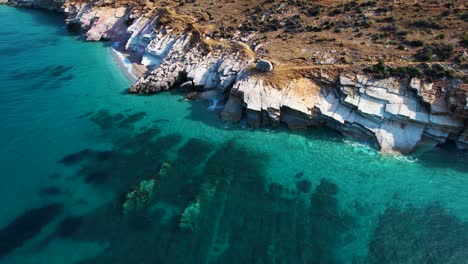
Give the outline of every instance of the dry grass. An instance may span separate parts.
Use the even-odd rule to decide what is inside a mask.
[[[236,0],[197,0],[193,2],[180,0],[126,1],[105,1],[116,5],[141,6],[147,12],[154,12],[158,17],[160,24],[168,25],[176,31],[191,32],[194,42],[199,43],[209,52],[219,50],[239,51],[248,58],[265,58],[275,63],[275,71],[264,75],[266,80],[280,83],[282,87],[284,81],[301,75],[320,70],[337,71],[363,68],[383,60],[389,65],[407,65],[420,63],[415,56],[418,51],[425,47],[433,44],[450,43],[454,46],[453,55],[441,63],[448,65],[457,71],[456,76],[466,76],[466,71],[456,59],[468,49],[460,43],[462,33],[468,31],[466,0],[443,1],[437,0],[401,0],[397,1],[379,0],[314,0],[297,0],[293,1],[277,0],[266,1]],[[295,15],[298,28],[289,29],[288,23]],[[271,28],[272,21],[279,21],[276,27]],[[320,11],[316,14],[310,13],[318,7]],[[422,46],[414,45],[416,40],[420,41]]]
[[[319,0],[317,1],[301,1],[321,6],[321,11],[319,15],[310,17],[301,12],[301,8],[293,5],[288,5],[283,12],[273,16],[279,19],[299,14],[305,26],[319,26],[325,23],[330,23],[334,26],[318,32],[285,33],[283,28],[276,30],[264,32],[256,32],[254,42],[264,45],[255,53],[259,56],[288,65],[303,64],[316,64],[320,59],[311,59],[315,52],[323,54],[328,53],[334,60],[333,64],[339,64],[344,61],[348,63],[357,63],[374,62],[380,59],[388,61],[414,61],[413,55],[420,47],[414,47],[404,44],[404,37],[398,34],[407,31],[410,39],[419,39],[426,43],[439,42],[445,42],[458,43],[460,31],[467,28],[467,23],[459,18],[465,10],[465,2],[461,0],[452,1],[454,6],[450,8],[444,7],[445,1],[424,0],[416,2],[411,0],[395,1],[380,0],[375,1],[375,5],[364,6],[370,0],[361,0],[355,1],[355,5],[344,12],[333,14],[337,10],[343,10],[342,2],[349,4],[354,1],[329,0]],[[187,4],[177,7],[178,12],[198,17],[200,24],[216,25],[214,31],[219,35],[233,34],[242,25],[248,23],[252,20],[251,15],[258,4],[258,1],[236,0],[215,2],[199,0],[192,4]],[[442,28],[436,29],[418,28],[411,26],[414,21],[423,19],[436,21]],[[261,3],[262,12],[275,9],[278,4],[289,2],[277,0],[270,3]],[[369,18],[370,27],[354,26],[357,17],[363,15]],[[396,32],[388,33],[388,36],[378,36],[384,32],[383,28],[390,28],[394,23],[396,27]],[[210,18],[209,22],[204,19],[201,13],[206,13]],[[461,52],[465,49],[457,45],[456,52]],[[340,24],[349,24],[350,26],[340,26]],[[444,39],[437,39],[444,34]],[[251,32],[243,32],[244,36]],[[381,22],[390,20],[395,22]]]

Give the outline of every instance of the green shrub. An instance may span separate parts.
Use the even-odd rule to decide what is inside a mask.
[[[405,36],[409,34],[410,33],[406,30],[401,30],[403,31],[399,31],[398,30],[397,35],[401,36]]]
[[[306,15],[312,17],[317,16],[319,15],[321,11],[321,7],[319,6],[313,6],[315,7],[309,8],[305,11]]]
[[[423,68],[423,72],[425,76],[431,79],[454,78],[454,72],[451,70],[439,64],[435,64],[431,66],[425,64],[421,67]]]
[[[376,5],[376,1],[375,0],[371,0],[360,4],[361,7],[367,7],[374,6]]]
[[[364,69],[365,72],[373,74],[375,77],[380,78],[387,78],[392,76],[397,77],[405,78],[406,77],[417,77],[421,75],[421,71],[417,68],[412,66],[398,67],[395,68],[393,67],[386,66],[384,62],[383,61],[379,61],[378,63],[370,67]]]
[[[395,22],[395,18],[392,16],[383,18],[377,20],[377,22],[386,23],[391,23]]]
[[[461,19],[466,22],[468,22],[468,13],[463,13],[465,14],[460,15],[460,19]]]
[[[451,44],[439,43],[437,44],[431,44],[421,49],[417,52],[415,57],[420,60],[425,61],[433,61],[431,60],[440,61],[444,61],[449,59],[453,56],[454,46]]]
[[[410,24],[414,27],[421,28],[423,28],[442,29],[444,27],[440,26],[437,22],[430,20],[424,19],[420,19]]]
[[[466,47],[468,46],[468,32],[464,32],[463,34],[462,32],[460,44]]]
[[[421,40],[405,40],[404,43],[410,46],[415,47],[420,47],[424,46],[424,42]]]
[[[449,3],[445,3],[444,6],[444,7],[449,8],[450,8],[454,7],[454,3],[452,2],[447,2]]]

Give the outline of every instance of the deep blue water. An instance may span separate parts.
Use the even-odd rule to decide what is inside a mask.
[[[217,112],[209,111],[207,103],[179,101],[183,97],[176,93],[165,93],[149,97],[126,95],[125,90],[131,83],[114,63],[108,45],[101,43],[85,43],[67,33],[60,15],[0,6],[0,224],[0,263],[289,263],[465,263],[468,258],[468,156],[448,145],[425,153],[406,157],[385,156],[366,146],[346,139],[331,130],[310,130],[292,133],[282,128],[274,130],[252,130],[240,125],[228,125],[218,121]],[[144,181],[155,180],[152,196],[136,194],[142,205],[127,212],[123,208],[128,195]],[[162,173],[161,164],[171,165]]]

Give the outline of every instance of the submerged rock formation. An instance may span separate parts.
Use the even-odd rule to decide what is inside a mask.
[[[224,121],[238,122],[245,117],[251,127],[272,126],[284,123],[293,129],[325,125],[340,131],[344,134],[373,143],[384,152],[397,152],[408,153],[423,145],[435,146],[449,140],[455,141],[459,148],[468,150],[468,129],[466,125],[468,118],[468,90],[465,84],[458,79],[431,82],[421,78],[397,77],[381,78],[355,69],[312,66],[287,69],[275,66],[268,60],[255,60],[256,53],[249,48],[256,46],[251,37],[232,36],[228,39],[215,40],[204,34],[187,18],[178,18],[167,9],[149,9],[148,6],[95,2],[40,0],[7,0],[8,4],[16,6],[39,7],[61,11],[67,13],[67,22],[70,29],[82,31],[88,41],[111,40],[115,42],[114,46],[136,58],[138,62],[148,67],[148,73],[128,89],[132,93],[151,94],[181,86],[191,91],[204,92],[211,91],[205,96],[195,93],[188,97],[224,100],[224,108],[219,115]]]
[[[125,195],[124,201],[122,205],[122,213],[127,214],[133,211],[145,208],[148,204],[149,200],[153,197],[155,191],[160,180],[166,176],[167,172],[171,166],[169,162],[165,161],[160,167],[159,171],[153,177],[149,179],[145,179],[141,181]]]

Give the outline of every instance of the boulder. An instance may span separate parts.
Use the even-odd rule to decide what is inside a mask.
[[[132,211],[144,208],[147,204],[150,198],[152,197],[156,182],[153,178],[148,180],[144,180],[142,181],[128,193],[126,194],[124,203],[122,205],[122,210],[124,214],[128,214]]]
[[[200,205],[199,200],[195,202],[191,203],[187,206],[182,214],[179,225],[180,229],[186,231],[190,231],[192,232],[197,230],[198,229],[200,214]]]
[[[232,94],[231,94],[228,101],[225,106],[222,112],[221,113],[221,118],[223,121],[234,122],[238,122],[241,120],[242,116],[242,100],[238,97]]]
[[[273,66],[272,63],[266,60],[259,60],[256,65],[256,69],[260,71],[267,72],[271,72],[273,70]]]

